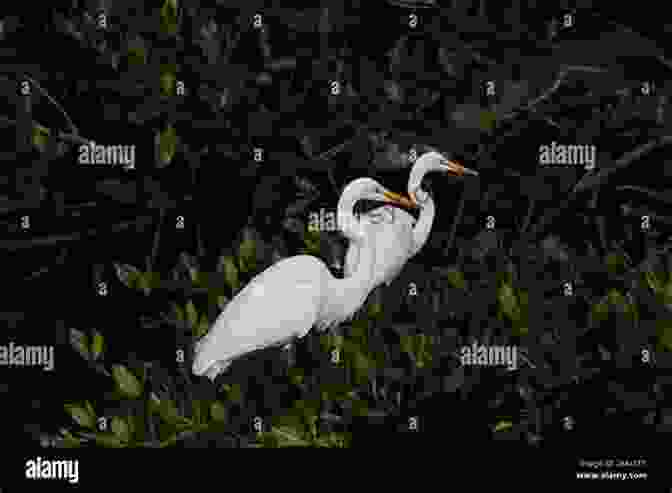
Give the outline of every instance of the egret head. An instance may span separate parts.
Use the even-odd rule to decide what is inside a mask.
[[[429,196],[427,192],[422,189],[422,181],[426,174],[433,171],[438,171],[450,174],[456,176],[462,176],[466,174],[478,175],[477,172],[448,159],[439,152],[432,150],[423,154],[417,158],[411,170],[408,183],[408,194],[415,203],[421,206],[428,200]]]
[[[363,226],[360,222],[355,220],[353,210],[356,203],[361,200],[368,200],[381,202],[398,205],[405,208],[418,208],[414,202],[403,196],[390,191],[372,178],[365,177],[356,179],[350,182],[344,189],[339,200],[337,211],[338,215],[337,220],[340,228],[346,236],[353,240],[358,241],[363,240],[364,235]]]

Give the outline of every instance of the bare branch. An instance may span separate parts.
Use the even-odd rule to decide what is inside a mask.
[[[608,177],[618,170],[626,167],[636,160],[647,154],[657,148],[672,143],[672,135],[659,137],[644,144],[625,154],[614,162],[613,166],[607,168],[603,168],[596,173],[588,173],[574,186],[573,193],[580,192],[600,186],[605,183]]]
[[[49,246],[68,241],[78,241],[88,237],[95,236],[101,233],[104,228],[96,229],[92,228],[84,232],[80,232],[64,235],[53,235],[28,239],[14,240],[6,240],[0,241],[0,249],[13,251],[22,249],[33,248],[37,246]],[[123,222],[112,226],[112,231],[117,232],[151,223],[152,219],[150,216],[142,216],[130,221]]]
[[[639,192],[644,194],[651,198],[663,202],[663,203],[672,205],[672,197],[668,195],[661,193],[657,193],[653,191],[643,187],[627,185],[623,186],[616,187],[616,190],[630,190]]]
[[[68,125],[69,129],[73,134],[78,135],[79,131],[67,113],[63,108],[38,82],[29,76],[24,74],[25,77],[32,82],[35,87],[53,104],[62,113],[66,120]]]

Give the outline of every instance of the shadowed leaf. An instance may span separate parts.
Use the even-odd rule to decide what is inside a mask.
[[[196,328],[195,337],[200,338],[206,334],[208,332],[210,324],[208,319],[206,315],[204,313],[201,317],[201,320]]]
[[[186,304],[185,311],[186,315],[186,319],[188,323],[190,328],[193,330],[198,327],[198,314],[194,305],[191,300]]]
[[[235,264],[234,259],[230,256],[226,255],[221,257],[218,267],[218,272],[223,272],[225,277],[226,282],[234,292],[237,291],[240,286],[240,283],[238,275],[238,270]]]
[[[124,264],[114,263],[115,271],[119,280],[123,283],[126,287],[134,289],[137,287],[139,281],[142,276],[142,274],[140,270],[133,266],[128,264]]]
[[[65,404],[64,407],[66,411],[78,425],[87,428],[94,428],[95,424],[95,416],[86,409],[86,406],[83,406],[75,404]]]
[[[81,447],[81,443],[82,443],[80,439],[74,436],[66,429],[63,428],[59,430],[61,435],[63,436],[63,440],[61,442],[61,448],[77,448]]]
[[[494,428],[494,432],[498,432],[510,428],[514,425],[510,422],[506,421],[502,421],[498,423],[497,423]]]
[[[243,237],[239,246],[238,257],[241,272],[252,272],[256,267],[257,246],[255,239],[255,231],[247,226],[243,231]]]
[[[162,168],[170,164],[177,150],[178,137],[173,126],[169,125],[161,131],[156,133],[155,141],[157,148],[157,167]]]
[[[104,338],[102,334],[94,329],[91,346],[91,353],[93,361],[97,361],[101,356],[103,352],[104,348]]]
[[[466,282],[463,273],[459,270],[453,267],[452,267],[447,270],[447,279],[450,285],[456,288],[462,289],[466,289]]]
[[[131,430],[125,418],[118,416],[114,416],[111,421],[111,430],[114,435],[122,442],[126,443],[130,441],[131,435]]]
[[[504,313],[514,322],[518,322],[520,319],[520,308],[513,288],[510,284],[502,283],[498,290],[498,299]]]
[[[170,35],[176,34],[178,27],[178,0],[164,0],[164,2],[160,12],[161,26],[163,32]]]
[[[34,124],[32,134],[32,143],[41,151],[39,152],[44,152],[48,143],[48,139],[51,133],[49,129],[38,124]]]
[[[210,407],[210,414],[213,420],[219,422],[226,422],[228,417],[226,407],[222,403],[218,401],[214,401]]]
[[[112,433],[108,433],[96,432],[94,436],[94,441],[99,445],[103,447],[110,448],[124,448],[125,444],[115,435]]]
[[[181,427],[190,425],[191,421],[188,419],[179,415],[178,411],[173,401],[167,398],[165,399],[159,399],[155,393],[151,393],[149,403],[151,412],[158,413],[162,420],[166,423],[172,426]]]
[[[127,62],[130,67],[144,65],[147,61],[147,57],[145,45],[144,41],[140,36],[136,36],[136,37],[129,41],[127,49]]]
[[[70,342],[75,351],[79,353],[87,362],[90,358],[88,335],[83,332],[71,327],[69,336]]]
[[[142,393],[142,384],[124,365],[114,365],[112,369],[112,375],[115,381],[119,393],[125,397],[134,399],[139,397]]]

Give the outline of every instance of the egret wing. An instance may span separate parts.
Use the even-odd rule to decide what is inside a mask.
[[[226,307],[203,340],[198,343],[193,368],[195,374],[201,375],[213,364],[218,361],[229,362],[249,352],[269,346],[285,344],[297,337],[303,337],[316,322],[320,306],[322,290],[328,270],[317,258],[309,256],[299,256],[281,260],[251,280],[248,284]]]

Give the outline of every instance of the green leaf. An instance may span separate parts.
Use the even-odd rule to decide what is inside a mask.
[[[609,304],[617,309],[622,312],[625,311],[626,300],[623,294],[619,291],[615,289],[611,289],[607,294],[607,299]]]
[[[93,417],[95,423],[96,418],[96,414],[93,407],[91,403],[88,400],[84,402],[85,407],[88,414]]]
[[[178,4],[177,0],[164,0],[164,2],[160,14],[162,31],[167,34],[172,35],[176,34],[178,27]]]
[[[356,341],[360,341],[367,337],[368,321],[365,319],[357,319],[352,322],[349,335],[351,340]]]
[[[498,432],[512,427],[513,425],[511,422],[507,421],[500,421],[500,422],[496,424],[494,428],[494,432]]]
[[[241,386],[237,384],[228,385],[230,384],[224,384],[223,387],[227,394],[227,399],[232,402],[240,404],[243,400],[243,396]]]
[[[157,167],[162,168],[170,164],[176,152],[178,140],[176,132],[172,125],[169,125],[160,132],[157,132],[155,139],[158,149]]]
[[[132,398],[132,399],[140,397],[142,393],[142,384],[124,365],[114,365],[112,368],[112,375],[116,383],[118,392],[125,397]]]
[[[320,341],[322,348],[326,351],[336,348],[341,349],[346,339],[341,335],[331,334],[324,334],[320,336]]]
[[[382,305],[381,303],[377,302],[371,302],[373,303],[369,303],[367,309],[367,313],[368,317],[373,318],[377,318],[381,316],[383,312]]]
[[[175,84],[176,78],[175,73],[167,72],[163,72],[160,77],[160,91],[163,96],[173,96],[175,93]]]
[[[124,448],[126,445],[116,436],[110,432],[105,433],[101,432],[96,432],[94,436],[94,441],[99,445],[106,448]]]
[[[173,310],[175,317],[178,321],[183,321],[186,319],[184,311],[181,307],[174,303],[173,304]]]
[[[227,255],[220,258],[219,270],[224,273],[226,282],[231,288],[234,292],[238,290],[240,283],[238,275],[238,270],[232,257]]]
[[[456,288],[461,289],[466,289],[466,281],[462,272],[454,267],[450,267],[447,272],[447,279],[450,285]]]
[[[111,431],[121,442],[128,443],[131,437],[131,431],[130,427],[125,418],[118,416],[114,416],[111,421]]]
[[[160,71],[160,84],[161,94],[164,96],[171,96],[175,95],[175,86],[177,66],[173,62],[168,64],[162,64]]]
[[[226,422],[228,418],[227,408],[219,401],[213,401],[210,407],[210,414],[213,420],[217,422]]]
[[[158,284],[154,278],[158,276],[155,274],[145,272],[140,274],[137,280],[137,289],[141,290],[147,296],[150,294],[152,287]]]
[[[627,316],[636,324],[639,320],[639,311],[636,303],[632,295],[627,295],[627,301],[625,307],[625,311]]]
[[[367,378],[370,370],[373,368],[373,363],[371,359],[362,351],[355,351],[353,355],[353,360],[352,364],[355,372],[355,379],[359,382],[361,382]]]
[[[487,132],[492,132],[495,127],[497,118],[495,112],[488,110],[481,110],[479,116],[479,126],[482,131]]]
[[[85,360],[90,361],[89,343],[87,334],[82,331],[72,328],[70,330],[70,343],[77,353],[78,352]]]
[[[127,51],[127,60],[130,67],[144,65],[147,63],[147,55],[145,47],[145,42],[141,37],[136,35],[133,39],[129,40]]]
[[[656,293],[661,292],[663,285],[661,281],[654,272],[648,270],[643,272],[644,278],[648,286]]]
[[[77,424],[83,427],[91,429],[95,427],[95,415],[89,412],[85,406],[74,404],[65,404],[64,407],[66,411],[72,418]]]
[[[321,245],[320,232],[318,231],[308,230],[303,233],[303,241],[305,246],[304,250],[306,254],[315,255],[319,255],[321,249]]]
[[[663,304],[664,302],[667,306],[668,305],[672,304],[672,281],[669,281],[665,286],[662,292]]]
[[[498,292],[498,299],[503,311],[512,321],[517,322],[519,321],[521,316],[520,309],[513,287],[510,284],[504,283],[500,285]]]
[[[672,321],[668,320],[662,321],[661,319],[658,323],[657,331],[659,343],[666,349],[672,353]]]
[[[59,430],[63,438],[61,445],[64,448],[76,448],[81,447],[81,440],[71,434],[68,430],[62,428]]]
[[[103,352],[104,346],[104,338],[102,334],[95,330],[94,331],[91,346],[91,353],[93,361],[97,361],[101,356]]]
[[[139,279],[143,276],[140,270],[133,266],[128,264],[124,264],[114,263],[115,270],[118,278],[126,287],[133,289],[137,288]]]
[[[431,362],[432,360],[431,348],[433,343],[433,339],[423,334],[411,335],[401,336],[401,340],[402,350],[411,356],[418,368],[422,368]]]
[[[41,152],[45,151],[48,141],[49,137],[51,133],[49,129],[38,124],[34,124],[32,132],[32,142]]]
[[[615,275],[619,275],[624,274],[627,270],[627,263],[623,254],[612,252],[607,254],[605,258],[605,262],[608,272],[609,272]]]
[[[298,367],[292,367],[288,369],[288,375],[291,382],[295,385],[299,386],[303,383],[304,379],[304,373],[302,369]]]
[[[271,433],[276,439],[279,447],[304,446],[310,446],[310,442],[305,439],[301,431],[287,426],[279,426],[277,427],[272,427]]]
[[[358,398],[353,398],[349,401],[351,406],[353,415],[358,416],[368,416],[369,408],[368,404],[365,400]]]
[[[200,322],[196,328],[196,330],[195,337],[200,338],[204,336],[208,332],[210,324],[208,319],[206,315],[204,314],[203,314]]]
[[[519,335],[526,335],[529,331],[529,319],[528,321],[529,313],[529,293],[525,290],[518,290],[519,310],[520,318],[514,325]]]
[[[204,422],[203,417],[204,417],[203,409],[204,411],[203,404],[203,400],[199,399],[192,399],[192,420],[196,425],[200,424]]]
[[[252,228],[246,227],[243,231],[243,237],[239,247],[238,257],[240,268],[242,272],[248,272],[253,271],[256,267],[256,252],[257,248],[255,240],[255,233]]]
[[[433,358],[432,355],[432,349],[434,342],[434,338],[430,336],[424,334],[420,334],[416,337],[419,337],[417,367],[422,368],[430,364],[431,364]]]
[[[320,437],[314,442],[316,446],[320,447],[337,448],[345,448],[347,444],[347,439],[345,435],[341,433],[332,432],[324,436]]]
[[[169,399],[160,399],[153,392],[150,396],[150,408],[152,412],[158,413],[162,420],[169,425],[179,427],[192,425],[191,420],[179,415],[178,411],[173,401]]]
[[[609,305],[606,299],[602,299],[591,306],[590,317],[591,327],[607,319],[609,311]]]
[[[198,314],[192,301],[191,300],[186,304],[185,309],[187,321],[190,327],[194,330],[198,325]]]

